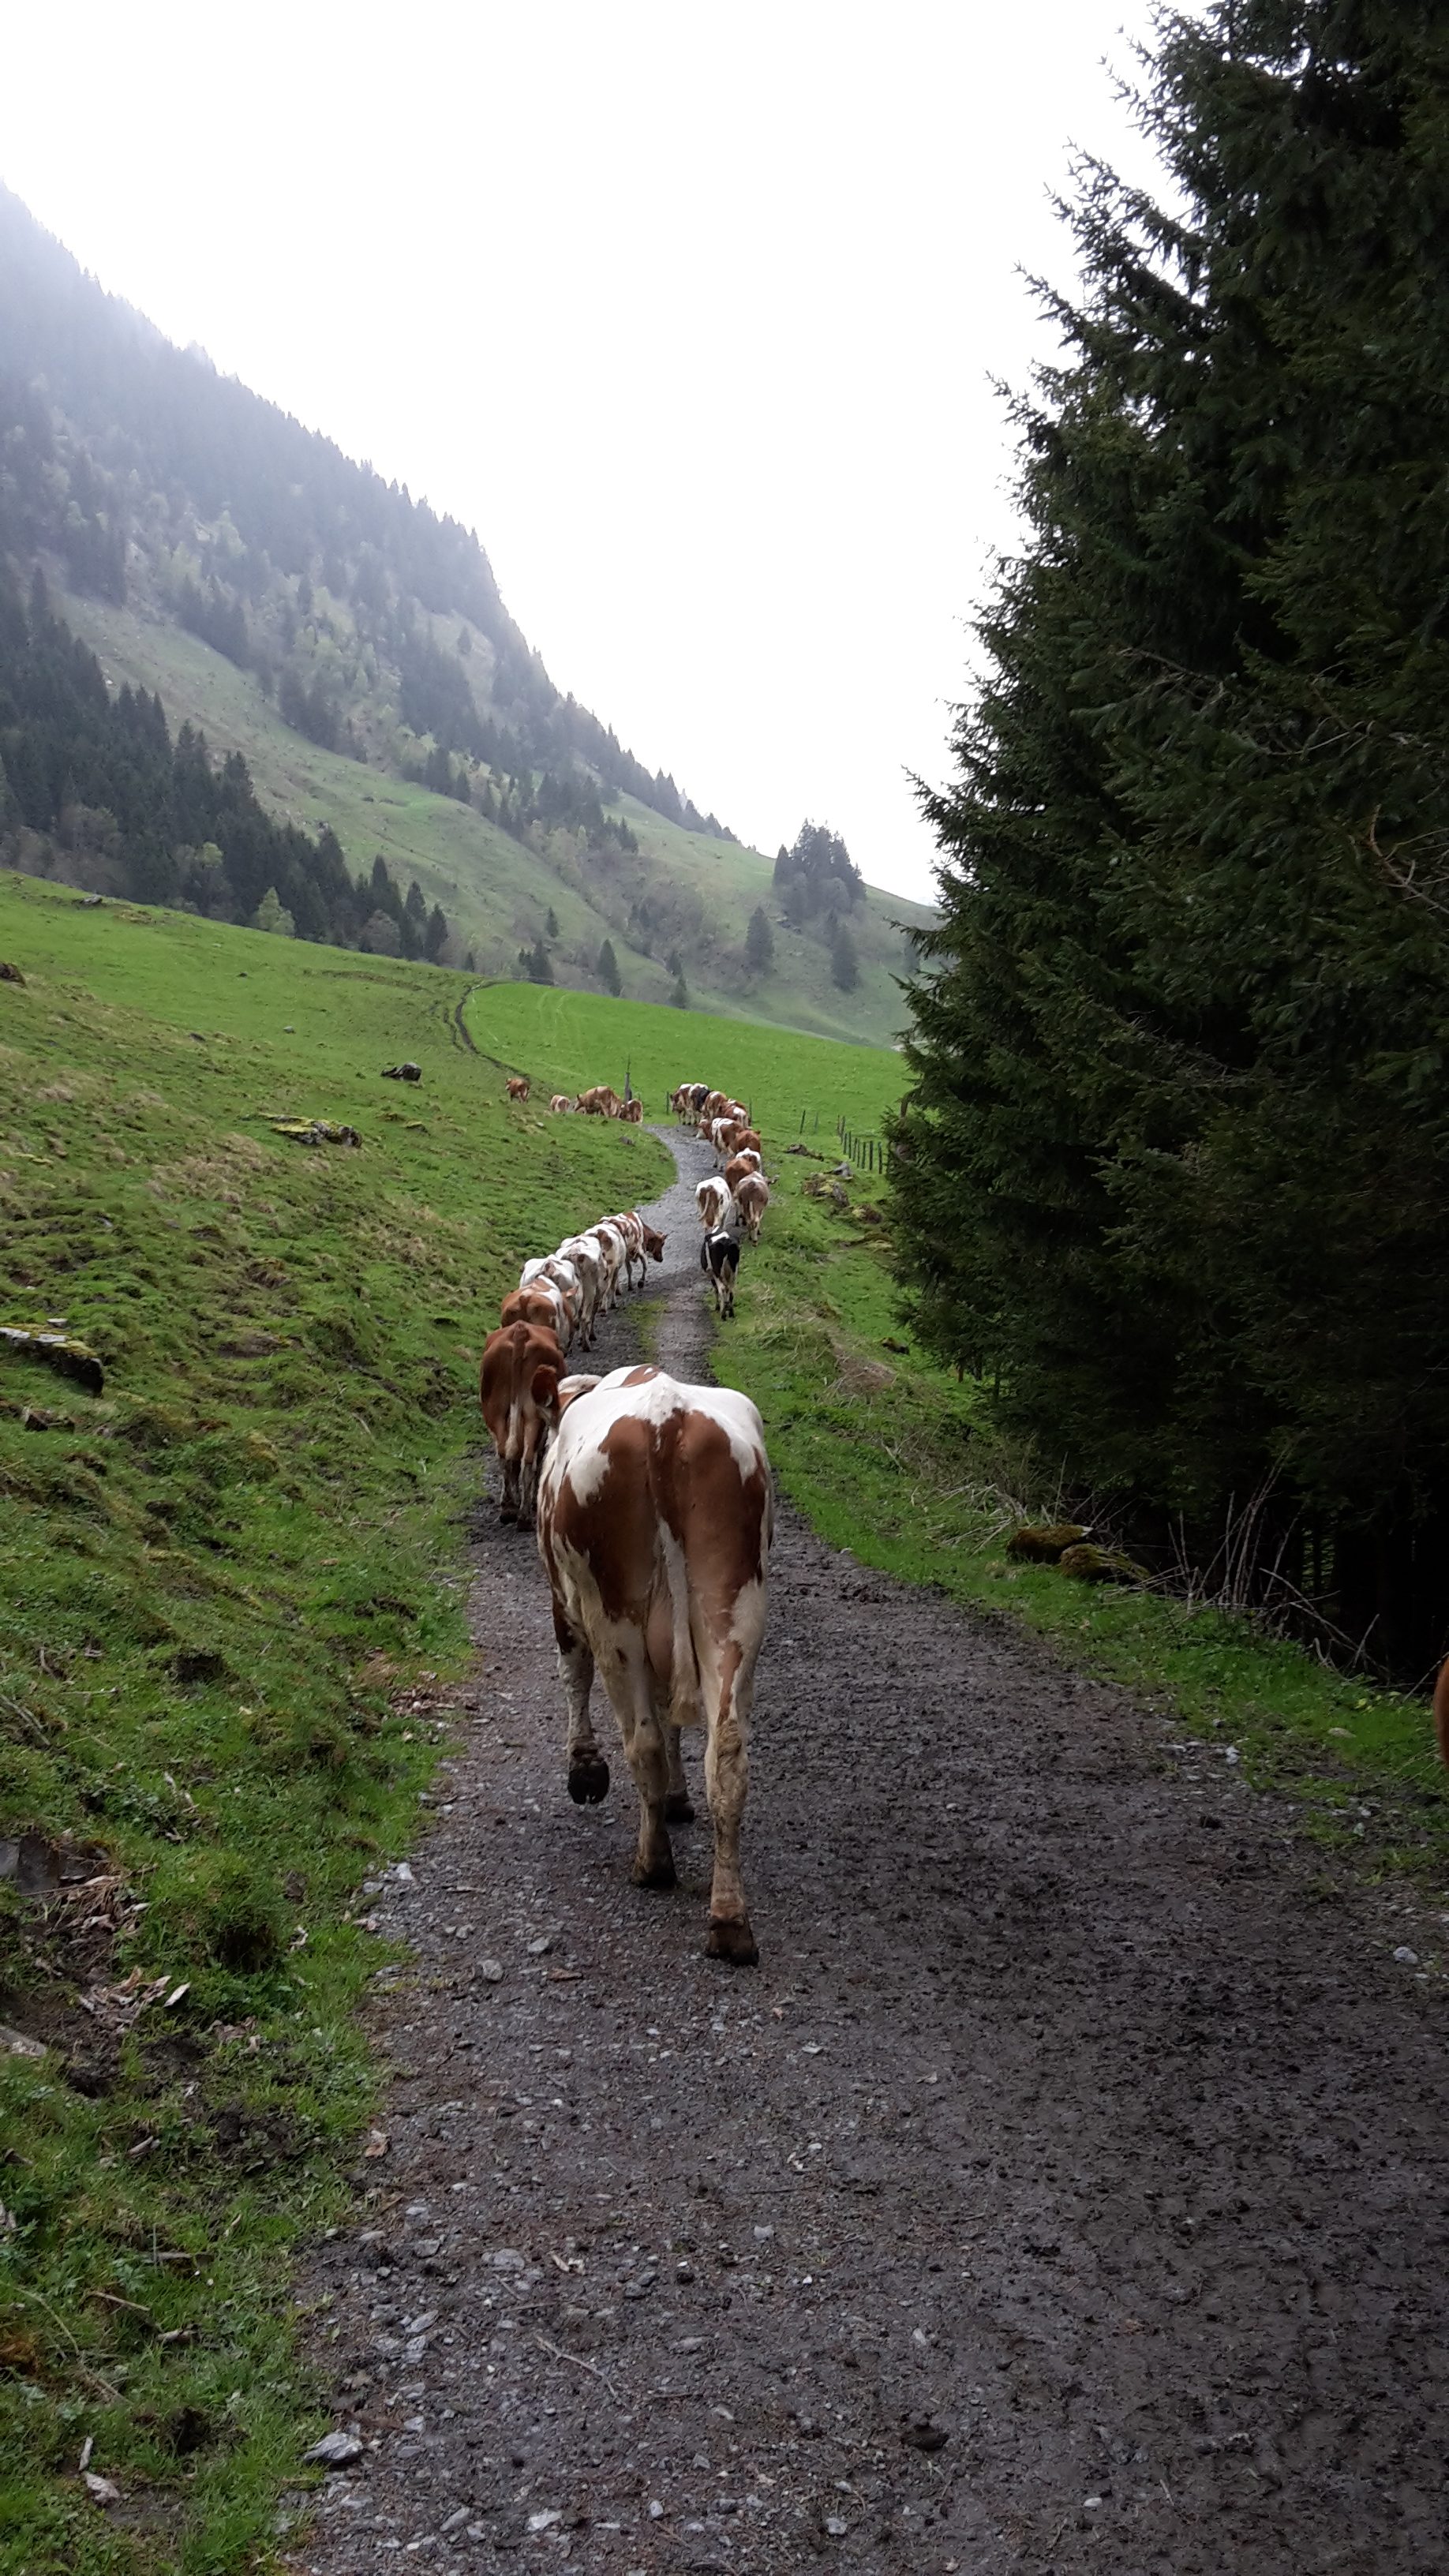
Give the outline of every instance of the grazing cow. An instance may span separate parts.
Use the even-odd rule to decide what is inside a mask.
[[[538,1490],[538,1545],[549,1583],[568,1717],[568,1788],[576,1803],[598,1803],[607,1792],[610,1773],[593,1735],[588,1702],[598,1662],[641,1803],[633,1880],[640,1886],[672,1887],[677,1876],[665,1822],[692,1817],[680,1752],[680,1729],[702,1723],[715,1855],[706,1951],[738,1965],[758,1959],[740,1875],[740,1828],[748,1784],[747,1735],[755,1669],[765,1628],[773,1497],[760,1417],[749,1400],[732,1391],[678,1383],[654,1366],[636,1366],[604,1377],[558,1380],[547,1366],[536,1372],[534,1398],[556,1427]]]
[[[527,1102],[530,1096],[530,1082],[527,1076],[509,1076],[506,1083],[506,1093],[509,1101]]]
[[[554,1331],[563,1351],[567,1353],[573,1338],[572,1318],[560,1287],[547,1277],[537,1277],[528,1287],[515,1290],[503,1300],[500,1310],[500,1325],[506,1328],[519,1321]]]
[[[480,1405],[504,1473],[500,1518],[532,1525],[540,1463],[550,1430],[550,1416],[540,1405],[534,1389],[539,1372],[553,1371],[555,1379],[563,1366],[563,1354],[554,1332],[531,1322],[517,1321],[490,1334],[485,1342],[480,1371]]]
[[[761,1174],[751,1174],[740,1183],[735,1193],[736,1203],[751,1245],[758,1244],[763,1216],[770,1197],[768,1185]]]
[[[721,1176],[710,1176],[696,1185],[696,1199],[700,1223],[708,1230],[714,1230],[726,1224],[731,1208],[732,1196]]]
[[[734,1316],[734,1291],[739,1262],[739,1246],[733,1235],[722,1227],[705,1235],[701,1244],[700,1267],[708,1273],[714,1294],[720,1320],[732,1320]]]
[[[619,1097],[609,1085],[598,1085],[580,1093],[575,1106],[579,1113],[594,1116],[617,1117],[622,1107]]]
[[[624,1123],[642,1124],[643,1112],[642,1101],[636,1097],[622,1104],[618,1114]]]
[[[563,1114],[571,1112],[575,1105],[573,1099],[569,1095],[561,1094],[555,1094],[550,1097],[550,1110],[552,1114]]]

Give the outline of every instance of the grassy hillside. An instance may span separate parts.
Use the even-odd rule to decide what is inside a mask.
[[[309,829],[330,824],[356,873],[380,851],[401,884],[415,876],[429,905],[440,903],[455,931],[455,947],[489,977],[514,974],[518,950],[543,936],[550,907],[556,916],[555,973],[566,986],[596,987],[599,946],[612,939],[628,997],[663,1003],[674,981],[663,960],[678,949],[694,1000],[702,1008],[878,1046],[892,1042],[906,1015],[894,978],[906,970],[906,946],[894,924],[921,925],[927,909],[874,891],[851,918],[862,971],[859,987],[845,995],[831,982],[829,953],[818,932],[787,928],[774,897],[771,861],[735,842],[683,829],[626,794],[606,800],[606,810],[628,824],[639,843],[639,858],[607,850],[578,853],[562,835],[547,836],[542,855],[486,819],[477,809],[315,744],[285,725],[258,680],[162,614],[155,603],[121,607],[66,591],[58,598],[69,624],[94,648],[113,687],[127,681],[160,693],[173,726],[185,718],[201,727],[215,750],[239,750],[264,801],[278,814]],[[740,951],[754,906],[763,905],[775,931],[775,967],[758,980],[744,973]],[[641,904],[650,916],[648,956],[627,925]],[[328,615],[345,628],[346,607],[329,602]]]
[[[465,1007],[466,1022],[480,1047],[529,1071],[539,1086],[572,1091],[606,1080],[622,1091],[627,1069],[649,1117],[663,1117],[667,1095],[682,1081],[700,1079],[732,1092],[752,1108],[774,1161],[786,1145],[798,1139],[833,1150],[838,1119],[862,1133],[873,1132],[899,1099],[904,1080],[900,1060],[891,1050],[824,1042],[797,1032],[720,1021],[706,1015],[513,984],[494,984],[473,992]]]
[[[589,1215],[656,1190],[668,1163],[647,1135],[505,1107],[500,1076],[455,1026],[462,978],[119,905],[86,910],[68,890],[0,878],[0,952],[26,979],[0,982],[0,1323],[62,1318],[104,1364],[102,1394],[0,1350],[0,1837],[28,1833],[84,1855],[85,1901],[0,1883],[0,2019],[49,2044],[41,2057],[0,2054],[0,2566],[9,2576],[254,2566],[269,2547],[279,2487],[316,2431],[290,2355],[287,2248],[337,2207],[372,2082],[354,2011],[377,1950],[354,1921],[362,1882],[406,1847],[448,1684],[465,1666],[460,1539],[476,1486],[476,1353],[519,1260]],[[263,1113],[312,1113],[357,1126],[362,1150],[279,1142]],[[100,2512],[76,2475],[85,2439],[123,2502]],[[403,1053],[424,1065],[417,1091],[378,1078]]]

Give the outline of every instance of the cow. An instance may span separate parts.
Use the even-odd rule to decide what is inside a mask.
[[[579,1325],[579,1337],[583,1348],[592,1348],[597,1317],[601,1307],[607,1314],[606,1287],[607,1283],[602,1246],[592,1237],[585,1235],[567,1239],[559,1248],[557,1258],[568,1263],[578,1276],[582,1291],[582,1309]]]
[[[571,1096],[559,1093],[551,1096],[549,1105],[551,1114],[565,1114],[571,1112],[575,1105]]]
[[[759,1131],[747,1124],[736,1140],[733,1151],[738,1152],[751,1152],[762,1156],[762,1139]]]
[[[751,1244],[758,1244],[763,1216],[770,1197],[768,1185],[762,1174],[751,1174],[741,1182],[735,1192],[735,1201]]]
[[[611,1220],[602,1220],[589,1231],[600,1245],[605,1269],[606,1291],[606,1311],[611,1311],[618,1298],[620,1280],[627,1273],[628,1245],[624,1231]]]
[[[533,1388],[540,1374],[557,1376],[564,1364],[560,1344],[553,1331],[532,1322],[518,1321],[492,1332],[485,1342],[480,1371],[480,1405],[504,1473],[500,1518],[532,1526],[540,1462],[549,1434],[551,1417],[540,1405]]]
[[[720,1320],[732,1320],[734,1316],[734,1291],[739,1262],[739,1245],[734,1236],[724,1227],[706,1234],[701,1243],[700,1267],[708,1273],[714,1294]]]
[[[584,1283],[579,1272],[571,1262],[555,1255],[527,1261],[520,1276],[520,1288],[526,1289],[540,1280],[554,1284],[562,1295],[569,1315],[572,1334],[582,1335],[586,1299]]]
[[[709,1140],[718,1158],[722,1161],[734,1150],[734,1135],[738,1122],[721,1114],[711,1121],[708,1128]]]
[[[642,1277],[644,1270],[643,1222],[635,1211],[617,1212],[605,1221],[621,1236],[624,1246],[623,1276],[626,1288],[634,1287],[633,1270],[635,1262],[639,1263]]]
[[[609,1085],[598,1085],[580,1093],[575,1104],[576,1111],[581,1114],[605,1117],[617,1116],[622,1106],[618,1096]]]
[[[721,1176],[711,1176],[699,1182],[696,1187],[696,1202],[700,1221],[707,1231],[717,1229],[727,1222],[732,1203],[732,1196]]]
[[[641,1124],[643,1116],[643,1103],[637,1096],[621,1105],[618,1115],[624,1123]]]
[[[709,1096],[708,1086],[701,1084],[695,1084],[688,1087],[688,1107],[689,1123],[697,1128],[701,1124],[705,1105]]]
[[[527,1076],[508,1076],[506,1083],[506,1093],[509,1101],[526,1103],[530,1096],[530,1082]]]
[[[573,1322],[561,1288],[556,1282],[545,1277],[536,1277],[528,1287],[516,1290],[503,1300],[500,1310],[500,1325],[507,1327],[519,1322],[533,1324],[553,1331],[566,1354],[573,1339]]]
[[[610,1772],[593,1734],[588,1703],[597,1664],[615,1712],[641,1806],[633,1883],[662,1889],[677,1882],[666,1823],[693,1817],[680,1751],[680,1729],[702,1723],[715,1851],[706,1952],[741,1967],[759,1959],[740,1874],[740,1829],[748,1785],[748,1721],[766,1618],[773,1494],[760,1417],[748,1399],[732,1391],[679,1383],[652,1365],[620,1369],[602,1378],[559,1378],[543,1364],[534,1378],[534,1401],[554,1426],[538,1493],[538,1546],[549,1584],[567,1716],[568,1789],[577,1804],[598,1804],[607,1793]]]
[[[736,1195],[739,1183],[744,1179],[757,1173],[759,1167],[757,1158],[753,1156],[735,1156],[726,1164],[722,1175],[725,1185],[732,1195]]]

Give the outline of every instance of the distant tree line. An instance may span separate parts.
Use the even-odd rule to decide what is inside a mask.
[[[449,926],[440,908],[429,909],[415,882],[404,896],[379,854],[369,875],[352,879],[336,835],[326,828],[315,837],[268,816],[255,795],[245,762],[235,753],[215,762],[202,735],[184,724],[173,742],[159,697],[125,686],[112,698],[96,657],[53,612],[39,574],[27,599],[0,568],[0,848],[9,864],[133,899],[191,909],[216,919],[292,930],[303,939],[437,961],[445,951]]]

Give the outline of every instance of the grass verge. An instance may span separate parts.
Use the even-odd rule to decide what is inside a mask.
[[[374,2084],[355,2009],[379,1956],[366,1926],[367,1886],[405,1846],[468,1661],[460,1543],[473,1489],[477,1353],[521,1259],[595,1212],[655,1194],[669,1167],[648,1135],[504,1106],[500,1075],[458,1025],[465,980],[0,878],[0,954],[25,980],[0,982],[0,1324],[63,1323],[102,1363],[100,1392],[0,1347],[0,2018],[27,2046],[0,2045],[0,2564],[7,2576],[89,2576],[257,2568],[276,2547],[280,2498],[306,2484],[300,2453],[321,2428],[297,2355],[288,2258],[386,2164],[360,2154]],[[269,1121],[286,1114],[355,1126],[362,1150],[281,1141]],[[417,1088],[379,1078],[401,1056],[423,1065]]]
[[[1087,1586],[1050,1568],[1012,1564],[1002,1544],[1022,1507],[1043,1500],[1028,1459],[1008,1453],[993,1435],[976,1389],[941,1370],[917,1347],[898,1316],[883,1209],[868,1184],[851,1184],[844,1207],[802,1193],[815,1164],[785,1156],[762,1244],[742,1269],[738,1329],[719,1335],[716,1371],[759,1405],[781,1485],[824,1538],[906,1581],[934,1584],[956,1601],[1009,1615],[1053,1644],[1066,1662],[1129,1686],[1202,1738],[1257,1785],[1291,1792],[1307,1835],[1373,1873],[1405,1873],[1449,1905],[1449,1802],[1424,1703],[1331,1672],[1300,1647],[1268,1638],[1248,1620],[1151,1592]]]

